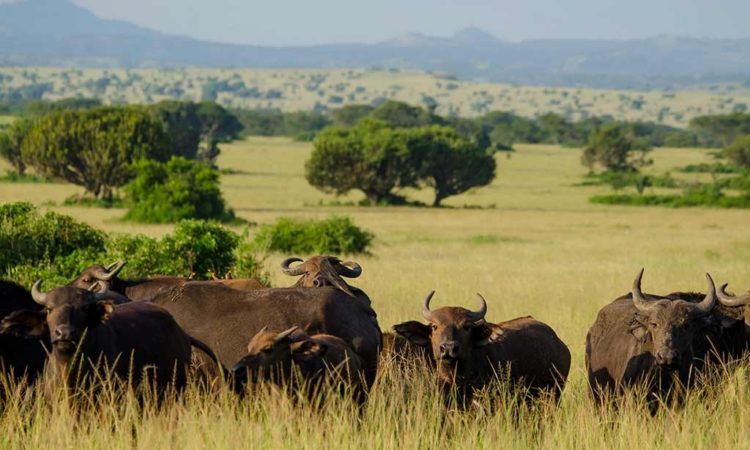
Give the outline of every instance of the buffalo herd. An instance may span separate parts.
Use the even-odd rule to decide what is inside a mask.
[[[299,279],[289,288],[268,288],[256,280],[213,277],[210,281],[198,281],[190,277],[159,276],[134,280],[119,278],[125,262],[90,266],[69,284],[43,292],[41,279],[28,290],[14,282],[0,281],[0,373],[17,382],[33,382],[41,377],[47,393],[92,387],[90,373],[103,367],[115,378],[136,385],[146,382],[160,393],[170,388],[182,391],[191,371],[205,379],[226,381],[242,395],[252,395],[253,388],[264,381],[292,390],[301,390],[311,398],[323,392],[322,386],[334,387],[361,405],[378,377],[380,363],[387,361],[395,366],[408,365],[431,375],[447,400],[467,408],[478,389],[498,393],[508,389],[528,401],[544,395],[559,400],[570,369],[571,357],[568,348],[551,327],[529,316],[496,323],[487,321],[488,302],[477,293],[478,309],[433,305],[434,290],[421,303],[422,320],[408,321],[392,326],[393,332],[382,333],[369,295],[345,281],[362,275],[361,265],[328,255],[308,259],[288,258],[281,263],[282,273]],[[643,271],[639,272],[630,291],[602,308],[586,336],[585,360],[591,394],[598,404],[605,404],[639,388],[649,401],[690,389],[709,365],[743,357],[750,341],[750,295],[731,296],[724,285],[717,289],[708,273],[706,294],[677,292],[662,296],[642,292]]]

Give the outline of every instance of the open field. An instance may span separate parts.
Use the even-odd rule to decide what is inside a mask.
[[[253,139],[223,146],[218,165],[243,172],[222,177],[223,194],[241,218],[264,224],[279,216],[324,217],[330,214],[349,214],[357,224],[375,233],[377,241],[371,256],[356,257],[365,270],[355,284],[370,294],[383,330],[400,321],[420,318],[421,301],[429,290],[438,290],[433,304],[475,306],[474,292],[480,291],[489,302],[488,320],[499,321],[529,314],[551,325],[571,349],[573,365],[560,410],[534,412],[512,420],[505,409],[494,415],[476,409],[463,414],[451,413],[441,420],[440,401],[420,375],[407,380],[387,374],[376,389],[359,426],[350,408],[335,407],[316,415],[275,395],[242,407],[231,395],[208,399],[189,394],[185,400],[162,411],[137,415],[133,401],[104,400],[102,407],[73,421],[67,412],[45,410],[32,400],[21,400],[0,414],[0,447],[5,448],[239,448],[457,448],[747,448],[750,444],[750,388],[747,370],[739,369],[712,396],[690,398],[685,408],[649,417],[643,410],[628,408],[607,414],[596,411],[588,396],[583,360],[585,335],[599,308],[628,290],[639,268],[646,267],[644,290],[657,293],[705,289],[703,273],[709,270],[719,283],[727,282],[738,291],[750,288],[750,236],[747,231],[748,210],[634,208],[591,205],[586,199],[609,188],[575,186],[587,170],[579,164],[580,150],[520,144],[510,158],[498,155],[498,177],[492,185],[446,201],[451,208],[367,208],[318,206],[334,199],[307,186],[301,171],[311,146],[282,139]],[[58,184],[0,184],[0,201],[28,200],[41,205],[60,202],[80,188]],[[146,226],[118,223],[122,210],[53,207],[106,230],[163,234],[169,226]],[[706,150],[658,149],[653,152],[654,172],[710,160]],[[266,262],[276,285],[292,284],[277,268],[283,256],[274,253]],[[426,202],[432,194],[426,190],[411,195]],[[358,200],[359,193],[340,200]],[[484,209],[465,209],[463,205],[479,206]]]
[[[461,81],[431,73],[354,69],[204,69],[150,70],[37,68],[0,68],[0,96],[12,92],[23,95],[35,92],[48,100],[79,96],[101,98],[107,103],[148,103],[170,98],[192,100],[211,99],[227,106],[255,109],[276,108],[285,111],[323,110],[349,104],[373,104],[387,98],[422,105],[436,104],[440,115],[477,116],[496,109],[530,117],[549,112],[559,113],[572,120],[593,116],[610,115],[617,119],[650,121],[676,126],[685,126],[693,116],[746,111],[750,105],[750,92],[746,86],[738,85],[711,86],[683,91],[641,91],[543,87]]]

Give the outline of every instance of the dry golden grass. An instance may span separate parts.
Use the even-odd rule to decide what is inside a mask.
[[[475,291],[488,298],[490,321],[500,321],[527,314],[550,324],[571,349],[574,364],[560,408],[546,413],[532,412],[516,423],[505,408],[489,416],[478,409],[462,414],[450,413],[442,424],[439,400],[420,374],[406,379],[392,378],[377,388],[360,424],[350,417],[350,408],[330,408],[319,414],[293,407],[277,395],[241,405],[230,395],[211,400],[191,392],[186,399],[161,411],[133,415],[118,404],[102,406],[101,417],[93,414],[75,425],[65,414],[49,413],[33,400],[0,414],[0,448],[18,448],[31,441],[37,447],[238,448],[316,448],[334,446],[342,448],[650,448],[747,448],[750,444],[750,394],[746,369],[733,370],[727,382],[706,398],[693,397],[684,409],[665,411],[653,419],[636,407],[608,413],[597,412],[588,397],[583,361],[585,335],[599,308],[627,291],[639,268],[646,267],[644,289],[655,293],[705,289],[703,273],[709,270],[718,282],[728,282],[737,290],[750,289],[750,238],[747,232],[748,212],[735,210],[639,208],[591,205],[587,197],[608,188],[574,186],[586,172],[579,162],[580,150],[523,145],[509,158],[498,155],[498,177],[492,185],[446,201],[448,208],[369,208],[317,206],[333,199],[308,186],[301,171],[311,145],[280,139],[254,139],[223,146],[218,165],[243,172],[222,177],[222,188],[229,203],[243,219],[265,224],[280,216],[317,217],[343,213],[377,236],[372,256],[355,257],[365,269],[356,284],[370,294],[383,330],[402,320],[420,318],[420,303],[428,291],[436,289],[435,305],[475,306]],[[79,188],[56,184],[0,184],[0,201],[29,200],[39,204],[58,202]],[[170,228],[117,223],[121,210],[54,208],[108,230],[162,234]],[[658,149],[653,154],[656,172],[709,159],[707,150]],[[292,284],[276,267],[284,255],[272,255],[267,262],[276,285]],[[427,202],[432,192],[410,192],[413,197]],[[361,195],[352,193],[345,201],[357,201]],[[462,205],[475,205],[486,209],[465,209]],[[98,416],[104,425],[91,426]]]

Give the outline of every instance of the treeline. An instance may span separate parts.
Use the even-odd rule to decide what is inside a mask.
[[[350,105],[324,112],[300,112],[286,113],[276,110],[232,110],[244,127],[243,135],[286,136],[301,140],[312,140],[320,131],[330,126],[350,127],[365,117],[384,121],[395,127],[408,127],[438,125],[452,127],[463,134],[472,134],[498,150],[510,150],[515,143],[553,144],[574,147],[584,146],[593,131],[605,125],[614,124],[636,139],[639,146],[662,147],[722,147],[732,142],[736,136],[750,130],[750,114],[738,113],[693,118],[687,130],[649,122],[637,122],[619,121],[609,117],[592,117],[574,122],[558,114],[550,113],[533,118],[524,117],[508,112],[495,111],[476,118],[443,117],[423,108],[396,101],[387,101],[378,106],[362,105]]]

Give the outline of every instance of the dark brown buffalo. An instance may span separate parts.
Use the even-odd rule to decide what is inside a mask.
[[[725,327],[733,324],[739,331],[724,339],[727,345],[731,348],[732,356],[740,357],[746,354],[750,351],[750,293],[738,296],[727,293],[726,289],[728,284],[724,283],[719,289],[717,293],[718,300],[720,304],[716,307],[714,312],[722,322]]]
[[[496,379],[507,379],[514,386],[523,387],[532,398],[548,391],[558,398],[562,391],[570,368],[570,353],[566,346],[549,326],[530,317],[519,318],[496,324],[485,322],[487,305],[483,297],[478,294],[481,304],[479,311],[472,311],[459,307],[443,307],[432,311],[429,307],[434,291],[425,298],[422,315],[429,324],[411,321],[394,326],[395,331],[417,345],[431,349],[437,368],[437,373],[445,392],[456,389],[459,405],[465,406],[472,398],[474,390],[484,387]]]
[[[46,350],[49,346],[49,340],[47,336],[24,337],[0,334],[0,374],[7,375],[16,383],[25,378],[31,383],[41,374],[47,357]],[[23,310],[39,311],[43,308],[34,302],[29,291],[16,283],[0,280],[0,321],[15,312]]]
[[[360,290],[347,284],[342,277],[352,278],[356,278],[360,276],[362,272],[361,266],[355,262],[342,262],[339,258],[332,256],[314,256],[305,261],[299,258],[295,257],[288,258],[282,262],[281,266],[284,273],[290,276],[300,276],[299,280],[291,287],[315,287],[334,286],[352,297],[356,297],[362,294]],[[295,267],[289,266],[295,262],[303,262]]]
[[[190,338],[179,326],[167,311],[155,305],[144,302],[127,302],[116,304],[116,300],[122,300],[117,294],[107,291],[95,293],[87,290],[65,286],[46,293],[41,292],[41,279],[34,284],[31,294],[35,302],[43,306],[44,310],[26,310],[14,312],[0,322],[0,333],[28,336],[49,335],[52,348],[45,374],[47,392],[52,394],[58,387],[74,388],[82,383],[90,383],[99,361],[117,377],[138,384],[142,379],[145,369],[147,381],[160,392],[172,385],[181,390],[186,384],[186,372],[190,364],[192,345],[205,348],[202,344]]]
[[[124,268],[126,261],[118,261],[106,267],[96,264],[85,269],[77,278],[67,285],[69,286],[87,290],[96,286],[96,290],[107,290],[118,293],[133,301],[141,301],[148,300],[161,290],[183,284],[190,281],[190,277],[164,276],[133,280],[124,280],[118,277],[119,272]]]
[[[673,391],[675,376],[683,386],[689,386],[694,380],[694,373],[701,368],[714,350],[722,351],[723,333],[722,324],[713,313],[717,298],[715,287],[710,275],[706,274],[708,285],[708,294],[675,293],[665,296],[643,294],[641,290],[642,269],[633,283],[632,292],[615,300],[600,310],[596,320],[589,330],[586,341],[586,362],[591,392],[598,403],[615,398],[634,386],[644,387],[649,400]]]
[[[218,277],[213,271],[209,271],[213,282],[219,283],[236,290],[245,291],[249,291],[267,288],[260,281],[251,278],[243,279],[234,279],[229,272],[222,278]]]
[[[251,338],[265,326],[274,329],[285,329],[300,324],[306,324],[310,334],[329,334],[343,339],[362,359],[367,388],[371,386],[377,373],[378,355],[381,342],[381,332],[371,308],[361,302],[353,302],[348,295],[333,287],[325,287],[313,289],[295,288],[264,289],[247,292],[238,291],[218,284],[201,282],[188,282],[181,286],[175,286],[159,292],[150,301],[169,311],[186,332],[205,343],[213,350],[224,368],[230,368],[246,354],[246,347]]]
[[[262,380],[270,381],[293,388],[299,387],[296,377],[301,377],[308,397],[312,399],[319,395],[323,386],[328,386],[344,391],[348,389],[358,403],[362,403],[365,399],[361,376],[362,371],[360,357],[341,339],[332,335],[322,334],[309,335],[295,326],[283,332],[269,331],[265,328],[258,332],[249,342],[246,355],[231,369],[239,388],[249,380],[254,383]]]

